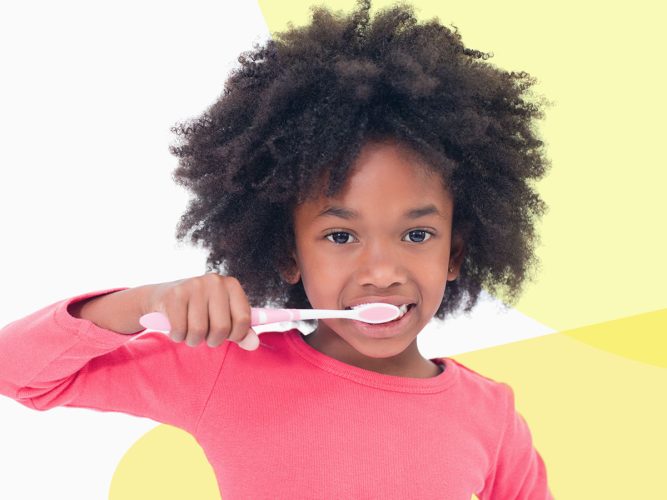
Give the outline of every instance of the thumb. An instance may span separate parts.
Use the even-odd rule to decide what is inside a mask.
[[[255,350],[260,346],[259,338],[256,332],[251,328],[250,328],[246,336],[238,343],[239,347],[250,351]]]

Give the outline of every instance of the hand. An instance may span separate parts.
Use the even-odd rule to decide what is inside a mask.
[[[233,341],[246,350],[255,350],[259,345],[259,339],[256,332],[251,327],[251,307],[244,291],[237,279],[230,276],[223,276],[216,273],[207,273],[202,276],[153,285],[149,285],[142,313],[160,312],[166,315],[171,325],[169,336],[175,342],[185,341],[187,345],[193,347],[205,340],[210,347],[217,347],[227,340]]]

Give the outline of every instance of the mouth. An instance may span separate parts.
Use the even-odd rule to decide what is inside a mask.
[[[395,319],[388,322],[376,324],[371,324],[355,320],[351,320],[351,322],[357,330],[366,336],[377,338],[386,338],[395,336],[401,333],[414,316],[413,312],[417,304],[414,303],[397,306],[402,313]],[[345,309],[352,309],[350,306]]]
[[[395,319],[389,322],[387,322],[383,323],[383,324],[392,322],[401,319],[410,309],[416,305],[417,304],[411,303],[407,304],[403,304],[399,306],[395,306],[399,308],[399,316]],[[354,306],[351,306],[345,307],[345,310],[350,310],[355,309],[362,306],[367,304],[362,303]]]

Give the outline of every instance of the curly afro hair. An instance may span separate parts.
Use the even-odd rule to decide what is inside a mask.
[[[452,230],[464,235],[466,252],[457,280],[449,282],[436,316],[440,319],[464,306],[466,314],[474,307],[483,287],[493,294],[501,290],[510,304],[515,302],[534,264],[535,221],[547,208],[528,182],[543,177],[549,165],[534,126],[534,118],[543,118],[544,99],[535,99],[530,89],[536,80],[525,72],[506,72],[484,61],[493,55],[464,47],[456,26],[453,32],[435,19],[419,24],[410,5],[401,3],[380,11],[370,20],[370,0],[358,0],[356,10],[347,15],[318,6],[311,8],[311,22],[306,27],[293,27],[239,55],[240,66],[231,71],[222,94],[200,117],[178,124],[171,129],[181,140],[168,150],[180,159],[172,178],[194,194],[178,225],[176,236],[208,249],[207,269],[238,278],[252,306],[311,308],[302,283],[288,284],[283,277],[293,266],[294,233],[292,216],[294,207],[308,197],[321,179],[327,178],[326,196],[335,196],[344,185],[351,166],[366,142],[389,139],[405,145],[439,173],[455,199]]]

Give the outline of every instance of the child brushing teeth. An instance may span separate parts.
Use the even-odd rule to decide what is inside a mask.
[[[219,99],[201,116],[174,129],[182,141],[170,150],[180,160],[173,179],[194,194],[178,225],[177,236],[208,249],[207,274],[171,282],[93,291],[59,301],[5,326],[0,332],[0,393],[38,411],[63,406],[122,412],[177,426],[197,438],[214,470],[222,498],[471,499],[551,499],[544,462],[534,447],[527,423],[516,410],[511,387],[485,377],[448,358],[426,358],[418,351],[417,336],[434,317],[442,320],[459,310],[471,311],[482,289],[505,289],[511,298],[517,298],[533,264],[534,222],[546,208],[530,184],[545,175],[548,163],[533,125],[542,108],[528,99],[533,79],[525,73],[510,73],[486,63],[487,54],[465,47],[459,34],[433,20],[420,24],[406,3],[369,15],[370,1],[359,0],[357,10],[346,16],[315,6],[309,26],[290,29],[242,54]],[[309,335],[297,330],[256,334],[250,327],[250,308],[271,304],[289,308],[346,309],[376,301],[401,307],[401,317],[381,325],[346,319],[318,319]],[[137,319],[154,310],[166,314],[172,327],[169,335],[144,331]]]

